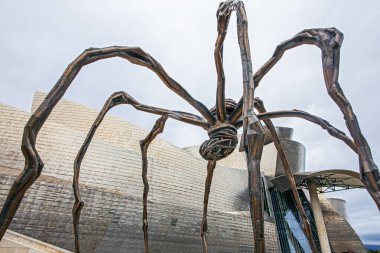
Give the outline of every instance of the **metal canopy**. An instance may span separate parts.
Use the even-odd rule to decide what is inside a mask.
[[[349,170],[340,170],[337,169],[333,170],[327,170],[297,173],[293,174],[298,188],[302,188],[307,189],[307,181],[312,180],[317,187],[319,193],[323,193],[328,192],[346,190],[356,188],[365,188],[364,184],[361,182],[359,173]],[[290,188],[285,175],[281,175],[271,180],[271,181],[279,190],[283,192],[289,190]]]

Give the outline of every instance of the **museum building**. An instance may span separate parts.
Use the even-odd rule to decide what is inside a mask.
[[[82,252],[125,252],[132,253],[143,252],[142,210],[143,183],[141,178],[142,168],[139,140],[144,139],[149,132],[115,116],[106,116],[95,136],[82,163],[80,179],[82,199],[85,203],[80,220],[80,236]],[[27,192],[9,228],[14,231],[70,251],[74,251],[74,240],[71,211],[74,201],[72,186],[73,163],[91,125],[99,112],[79,104],[62,99],[57,105],[38,135],[37,148],[45,165],[42,174]],[[150,187],[148,202],[149,242],[153,253],[202,253],[200,231],[203,209],[203,198],[207,163],[198,153],[199,146],[180,148],[158,137],[152,143],[148,152],[148,179]],[[321,193],[336,189],[363,188],[358,173],[345,170],[305,171],[305,147],[292,139],[293,129],[278,126],[277,130],[296,179],[303,206],[311,223],[314,239],[321,252],[366,252],[360,239],[348,222],[344,200],[327,198]],[[253,239],[249,208],[248,179],[244,154],[236,150],[231,155],[217,163],[211,188],[208,212],[208,244],[210,253],[253,252]],[[279,159],[273,143],[265,145],[262,161],[262,176],[265,217],[265,239],[267,252],[311,252],[307,239],[301,228],[300,220]],[[31,113],[23,111],[0,103],[0,204],[3,204],[12,184],[24,166],[24,158],[20,149],[23,128]],[[47,94],[36,92],[31,110],[35,110]]]

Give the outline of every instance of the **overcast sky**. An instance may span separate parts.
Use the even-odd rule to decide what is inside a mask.
[[[131,1],[127,0],[87,1],[68,0],[62,1],[36,0],[32,1],[0,0],[0,102],[25,110],[29,110],[35,90],[48,92],[71,61],[87,47],[124,46],[139,46],[158,60],[172,77],[181,83],[194,97],[210,108],[215,104],[216,76],[213,55],[216,32],[216,19],[215,14],[219,1],[210,0],[170,1]],[[345,34],[341,55],[340,83],[352,105],[361,125],[361,129],[368,140],[376,162],[380,161],[379,127],[380,103],[380,54],[378,25],[380,20],[380,1],[328,0],[311,1],[293,0],[283,1],[265,0],[245,1],[249,22],[249,34],[255,71],[269,58],[278,44],[306,28],[325,27],[336,27]],[[327,94],[323,80],[320,51],[316,47],[303,46],[286,53],[283,59],[263,80],[255,95],[263,99],[268,110],[291,109],[301,109],[323,117],[339,128],[346,131],[342,114]],[[131,64],[122,59],[109,59],[84,67],[64,97],[99,110],[111,92],[124,90],[145,104],[196,113],[192,108],[163,85],[159,79],[148,70]],[[358,170],[357,156],[341,142],[331,137],[318,127],[298,119],[288,120],[276,120],[275,124],[295,128],[295,139],[303,143],[307,150],[307,170],[340,169]],[[364,242],[380,244],[380,213],[365,190],[357,190],[331,194],[326,197],[341,197],[347,200],[350,221]],[[236,22],[233,16],[225,45],[226,97],[238,100],[242,94],[241,66],[236,34]],[[204,131],[191,126],[170,121],[162,137],[181,147],[199,145],[208,137]],[[147,129],[151,128],[156,117],[132,110],[126,107],[113,109],[112,113]]]

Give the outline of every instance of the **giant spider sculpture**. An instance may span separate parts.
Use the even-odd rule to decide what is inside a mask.
[[[165,85],[195,108],[202,116],[148,106],[140,103],[125,92],[115,92],[107,101],[91,128],[75,160],[73,185],[75,197],[75,203],[73,209],[73,218],[75,238],[75,251],[80,252],[78,226],[81,210],[84,204],[81,199],[79,185],[79,175],[81,162],[99,125],[110,108],[122,104],[130,104],[136,109],[150,113],[161,115],[146,138],[140,142],[142,157],[142,177],[144,185],[143,200],[143,227],[145,252],[149,252],[148,236],[147,201],[149,186],[147,178],[148,161],[147,156],[148,146],[157,135],[163,131],[166,120],[170,118],[203,128],[208,132],[209,138],[201,146],[199,151],[202,157],[208,161],[204,200],[204,209],[201,227],[201,239],[204,252],[208,252],[206,235],[207,231],[207,208],[210,188],[217,160],[223,159],[234,151],[238,143],[237,129],[243,126],[243,132],[240,149],[245,152],[247,160],[250,200],[250,206],[255,253],[265,252],[264,230],[260,166],[260,162],[263,146],[270,141],[274,142],[283,165],[301,220],[303,229],[308,239],[313,252],[317,252],[317,248],[312,237],[310,225],[297,192],[296,184],[287,159],[271,119],[282,117],[300,117],[319,125],[334,137],[343,141],[358,155],[361,179],[380,210],[380,178],[378,169],[373,160],[369,146],[359,127],[356,117],[338,82],[340,48],[344,35],[335,28],[304,30],[288,40],[278,45],[273,55],[257,72],[253,74],[247,29],[248,22],[243,2],[228,0],[220,4],[217,12],[218,32],[214,54],[218,79],[216,97],[216,106],[210,110],[203,104],[195,99],[177,82],[172,78],[154,58],[138,47],[124,47],[90,48],[86,50],[70,64],[43,102],[32,115],[25,126],[21,146],[25,159],[25,168],[15,181],[3,206],[0,216],[0,238],[2,238],[15,214],[26,191],[32,185],[42,172],[43,162],[35,147],[37,134],[54,108],[83,66],[106,58],[119,57],[152,70],[162,80]],[[325,83],[328,93],[341,110],[352,139],[323,119],[305,112],[296,110],[286,111],[266,112],[263,102],[253,95],[261,80],[280,59],[287,50],[304,44],[310,44],[319,47],[322,52],[322,64]],[[225,80],[223,68],[223,45],[232,11],[237,12],[237,27],[243,74],[243,96],[237,103],[230,99],[225,99]],[[261,120],[265,123],[266,127],[262,127]]]

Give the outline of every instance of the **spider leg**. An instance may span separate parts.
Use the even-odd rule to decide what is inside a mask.
[[[268,72],[282,57],[286,50],[305,44],[309,44],[314,45],[320,48],[322,52],[322,64],[325,83],[328,93],[337,105],[343,114],[348,129],[357,147],[358,151],[361,179],[380,210],[380,175],[377,165],[374,163],[370,148],[365,138],[362,133],[356,116],[353,111],[351,104],[345,96],[341,87],[338,81],[339,71],[340,49],[343,39],[343,34],[335,28],[328,28],[326,29],[310,29],[304,30],[296,35],[292,38],[278,45],[272,57],[258,70],[254,76],[254,86],[257,87],[262,79]]]
[[[314,241],[312,237],[310,225],[305,212],[300,201],[293,175],[290,169],[289,163],[284,152],[280,141],[276,132],[273,124],[270,119],[280,117],[298,117],[303,118],[318,125],[327,130],[330,135],[343,141],[355,152],[358,152],[357,148],[355,144],[351,139],[346,136],[344,132],[338,129],[333,126],[327,121],[319,117],[313,115],[306,112],[297,110],[289,111],[266,112],[264,105],[261,99],[255,97],[255,107],[259,112],[258,118],[264,121],[267,127],[271,134],[272,139],[278,151],[280,158],[285,170],[287,178],[293,193],[294,198],[296,202],[298,211],[303,222],[302,227],[306,234],[308,238],[309,242],[311,246],[315,252],[316,247]],[[239,106],[240,102],[231,116],[232,119],[234,114],[235,120],[241,117],[242,106]],[[235,125],[238,129],[243,124],[242,120],[236,121]]]
[[[225,95],[225,79],[223,65],[223,44],[226,36],[232,11],[236,11],[237,19],[237,30],[243,73],[244,95],[247,102],[245,103],[246,111],[253,109],[253,104],[249,104],[250,97],[253,99],[254,88],[253,83],[253,75],[250,51],[248,35],[248,22],[245,10],[244,3],[241,1],[228,0],[224,2],[221,2],[217,11],[218,27],[218,34],[215,46],[214,55],[216,68],[218,77],[217,88],[216,110],[217,114],[217,119],[222,122],[226,120]],[[243,100],[241,100],[239,105],[243,106]]]
[[[273,118],[292,117],[296,117],[301,118],[316,124],[317,125],[321,126],[321,128],[326,130],[330,135],[344,142],[356,153],[359,153],[355,143],[342,131],[332,125],[326,120],[324,119],[301,110],[293,109],[295,110],[290,110],[276,111],[261,113],[257,115],[260,120],[272,119]],[[243,120],[239,119],[242,113],[242,107],[239,108],[237,107],[231,116],[231,120],[233,114],[237,120],[231,121],[232,124],[232,121],[234,125],[238,130],[243,124]],[[257,99],[255,98],[255,104]],[[239,107],[240,101],[238,105]]]
[[[248,119],[250,126],[243,134],[243,146],[246,156],[249,182],[248,180],[250,199],[250,209],[252,225],[254,237],[254,252],[265,253],[264,227],[263,204],[262,187],[260,167],[261,158],[265,139],[265,131],[254,114],[251,114]]]
[[[149,106],[142,104],[136,100],[126,92],[116,92],[111,96],[115,104],[128,104],[132,105],[135,109],[146,112],[159,115],[166,115],[170,118],[187,123],[197,126],[201,127],[206,130],[210,127],[209,123],[205,121],[202,117],[189,113],[185,112],[168,110],[166,109]]]
[[[242,145],[245,151],[247,158],[249,177],[249,184],[251,199],[251,216],[253,225],[255,242],[255,252],[265,252],[263,211],[262,204],[262,191],[260,169],[260,162],[265,139],[265,131],[254,111],[254,91],[256,87],[253,81],[253,75],[247,28],[247,20],[244,5],[241,1],[228,1],[220,6],[218,12],[218,17],[220,17],[220,13],[224,14],[228,23],[229,14],[234,8],[237,12],[237,18],[239,45],[241,52],[241,58],[243,70],[244,95],[231,115],[229,119],[232,124],[238,121],[243,114],[243,123],[244,131]],[[317,252],[316,247],[313,240],[312,241],[310,226],[305,215],[304,224],[304,228],[314,252]],[[274,131],[273,138],[275,142],[279,141],[276,146],[283,151],[277,135],[276,134],[273,124],[269,124],[267,120],[269,130]],[[226,32],[227,25],[222,26],[223,22],[218,22]],[[305,214],[301,204],[301,216]],[[218,37],[224,39],[225,32]],[[219,34],[224,30],[218,28]],[[283,157],[285,163],[287,162],[286,157]],[[297,191],[294,196],[299,196]],[[293,183],[295,178],[291,177],[290,180],[293,179]]]
[[[36,150],[35,145],[36,137],[34,133],[34,126],[39,120],[38,116],[32,115],[28,122],[24,128],[23,137],[21,147],[22,152],[25,158],[25,168],[15,181],[12,186],[5,202],[3,205],[2,211],[0,217],[0,239],[3,237],[13,218],[16,210],[17,210],[26,191],[35,181],[40,174],[44,165],[41,159]]]
[[[253,100],[255,87],[253,81],[253,75],[251,58],[248,35],[248,23],[243,1],[226,1],[220,5],[218,12],[218,16],[223,16],[228,17],[229,13],[235,10],[237,14],[237,29],[243,73],[243,98],[237,107],[242,107],[243,123],[243,132],[241,144],[241,149],[244,150],[247,158],[247,165],[249,178],[250,208],[252,225],[254,237],[254,252],[261,253],[265,252],[264,227],[264,222],[262,198],[262,186],[261,179],[260,164],[265,138],[265,131],[254,111],[254,104]],[[233,115],[234,119],[239,119],[240,115]]]
[[[119,102],[119,99],[115,92],[109,99],[108,99],[92,125],[75,159],[74,163],[74,167],[73,186],[75,200],[72,211],[75,242],[75,252],[80,253],[79,230],[79,223],[81,211],[84,205],[84,203],[81,198],[80,192],[79,181],[79,176],[80,172],[81,164],[89,146],[97,129],[100,125],[104,118],[107,112]]]
[[[223,64],[223,46],[225,38],[227,34],[228,26],[231,15],[231,11],[223,11],[226,7],[222,2],[217,12],[217,29],[218,33],[215,45],[214,56],[215,60],[215,64],[217,72],[217,91],[216,108],[217,118],[220,122],[224,122],[226,119],[225,96],[225,78]]]
[[[126,104],[132,105],[135,109],[150,113],[162,115],[159,127],[165,123],[163,119],[168,117],[204,128],[207,128],[208,124],[201,117],[188,113],[167,110],[165,109],[148,106],[140,103],[131,96],[125,92],[115,92],[108,98],[93,124],[92,125],[76,157],[74,164],[74,169],[73,186],[75,198],[75,202],[72,210],[75,241],[75,253],[80,253],[79,236],[79,223],[81,211],[84,205],[80,195],[79,180],[79,176],[81,164],[89,146],[97,129],[100,125],[109,110],[117,105]],[[148,137],[154,139],[158,132],[155,131],[157,125],[157,121],[156,124]],[[144,155],[147,156],[143,152],[143,174],[144,172]],[[149,140],[145,140],[146,143]],[[143,145],[149,145],[149,143]]]
[[[233,111],[230,115],[229,120],[230,123],[234,125],[241,117],[242,116],[243,102],[243,97],[242,97],[237,104],[237,105]]]
[[[299,117],[316,124],[320,126],[324,129],[332,136],[344,142],[356,153],[358,153],[358,150],[355,143],[342,131],[331,125],[328,121],[317,116],[311,114],[307,112],[299,110],[291,110],[289,111],[278,111],[261,113],[257,116],[260,120],[264,120],[273,118],[292,117]]]
[[[199,111],[209,124],[213,124],[216,120],[209,110],[200,102],[195,99],[177,82],[170,76],[166,72],[158,62],[152,57],[141,49],[136,47],[122,47],[115,46],[104,48],[90,48],[86,50],[70,64],[68,66],[61,77],[46,97],[42,103],[30,117],[24,129],[24,131],[21,148],[25,158],[25,167],[12,186],[0,214],[0,239],[2,238],[17,210],[20,202],[25,194],[26,190],[31,186],[40,174],[43,167],[43,163],[35,147],[37,135],[39,131],[55,106],[62,97],[72,82],[83,66],[102,59],[116,57],[120,57],[127,60],[132,63],[145,67],[156,73],[159,78],[163,81],[165,85],[185,100],[197,110]]]
[[[144,185],[143,200],[143,227],[142,227],[144,234],[144,243],[145,253],[149,253],[148,227],[147,206],[147,198],[149,189],[149,185],[147,177],[148,162],[147,155],[148,148],[150,144],[155,138],[158,134],[162,133],[165,126],[165,123],[168,117],[166,114],[158,119],[150,132],[146,138],[140,141],[140,146],[142,154],[142,177]]]
[[[295,180],[287,158],[277,133],[274,125],[270,119],[265,119],[263,120],[270,132],[272,137],[279,156],[281,161],[291,190],[295,201],[298,213],[302,221],[302,228],[304,232],[308,239],[311,248],[314,252],[318,252],[318,249],[313,238],[313,234],[312,234],[310,222],[302,205],[298,192]],[[259,98],[255,97],[255,106],[259,113],[265,113],[266,111],[263,101]]]
[[[207,170],[207,176],[205,184],[205,189],[203,205],[203,214],[201,226],[201,236],[203,249],[203,253],[207,253],[208,251],[207,240],[206,236],[208,228],[207,225],[207,212],[209,196],[211,184],[212,183],[213,173],[216,165],[216,161],[208,161]]]

